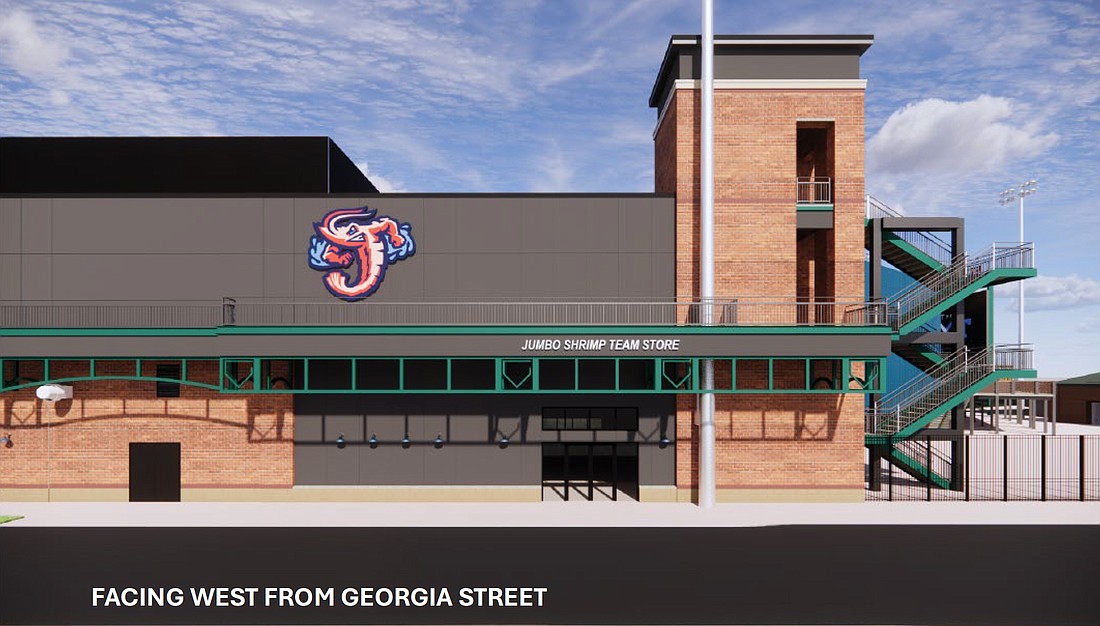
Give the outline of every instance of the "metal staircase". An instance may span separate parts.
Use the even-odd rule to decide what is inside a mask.
[[[1029,372],[1032,368],[1032,350],[1030,346],[1008,345],[987,348],[977,353],[961,350],[923,375],[885,396],[867,410],[867,434],[901,439],[913,434],[933,419],[955,407],[993,379]]]
[[[943,352],[942,344],[928,343],[898,343],[893,346],[893,352],[920,370],[926,372],[943,363],[946,356]]]
[[[886,299],[893,328],[898,335],[910,333],[975,292],[985,287],[1035,276],[1034,245],[1029,242],[996,243],[976,255],[955,254],[952,244],[931,230],[920,230],[921,218],[907,218],[878,199],[868,194],[865,207],[867,224],[881,217],[881,258],[917,281],[911,287]],[[874,228],[865,229],[865,244],[871,249]]]
[[[940,488],[954,488],[951,477],[956,450],[938,450],[920,439],[908,439],[924,429],[945,425],[953,429],[952,412],[976,393],[999,378],[1035,377],[1030,346],[998,346],[975,351],[963,349],[964,335],[954,326],[943,327],[945,314],[961,324],[962,303],[974,293],[992,286],[1035,276],[1034,245],[1028,242],[996,243],[976,255],[955,254],[962,239],[961,220],[904,216],[872,196],[866,196],[866,243],[875,264],[884,260],[914,280],[912,285],[884,299],[889,324],[894,332],[892,351],[923,372],[901,387],[879,398],[866,412],[865,444],[873,449],[872,459],[881,458],[921,481]],[[879,283],[871,297],[884,296]],[[985,343],[979,336],[974,343]]]
[[[917,230],[883,230],[882,258],[911,277],[919,280],[929,273],[942,270],[954,261],[951,242],[944,240],[935,233]],[[905,216],[869,194],[866,198],[866,219],[884,218],[900,218]],[[867,230],[865,235],[866,245],[870,247],[871,231]]]
[[[976,255],[962,255],[942,270],[929,273],[909,288],[887,299],[888,311],[891,326],[897,334],[903,335],[913,331],[933,317],[941,314],[976,291],[991,286],[1036,275],[1034,263],[1034,245],[1030,242],[1018,243],[997,243]]]
[[[942,489],[951,489],[950,469],[953,461],[950,456],[941,451],[929,441],[920,441],[912,439],[907,439],[895,443],[887,458],[896,466],[915,478],[922,481],[930,481],[935,486]]]
[[[913,454],[902,442],[927,426],[934,420],[968,400],[972,395],[1000,378],[1035,377],[1032,361],[1033,352],[1031,346],[1007,345],[988,348],[976,353],[961,350],[930,371],[882,398],[866,411],[866,427],[865,444],[884,447],[883,456],[908,473],[921,480],[931,480],[938,486],[944,487],[950,481],[927,468],[922,456]]]

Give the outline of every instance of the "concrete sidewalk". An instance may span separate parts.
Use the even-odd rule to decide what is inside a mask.
[[[892,502],[844,504],[720,504],[708,511],[691,504],[617,502],[463,503],[16,503],[0,503],[0,515],[21,515],[25,518],[2,525],[0,529],[19,527],[379,527],[735,527],[810,524],[814,525],[921,524],[1100,525],[1100,502],[930,502]]]

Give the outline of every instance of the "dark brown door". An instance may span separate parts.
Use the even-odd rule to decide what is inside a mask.
[[[129,501],[134,502],[180,502],[180,470],[181,448],[178,443],[130,443],[129,484]]]

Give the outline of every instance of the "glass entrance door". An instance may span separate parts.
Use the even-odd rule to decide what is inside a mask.
[[[544,493],[549,492],[566,501],[573,499],[594,500],[618,500],[620,493],[638,499],[638,445],[634,443],[614,443],[570,442],[566,443],[544,443],[542,447],[543,461],[543,481]]]

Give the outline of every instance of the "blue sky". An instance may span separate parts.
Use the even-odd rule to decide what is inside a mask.
[[[434,2],[409,0],[297,2],[274,0],[91,2],[0,0],[0,135],[330,135],[384,191],[651,191],[653,110],[647,107],[648,96],[670,34],[700,32],[698,0]],[[1015,207],[1000,207],[996,194],[1009,185],[1038,176],[1041,191],[1027,200],[1026,238],[1036,240],[1041,277],[1027,282],[1027,340],[1036,344],[1040,376],[1060,377],[1100,370],[1100,58],[1100,9],[1090,2],[804,2],[756,3],[715,0],[715,30],[719,33],[870,33],[877,39],[862,61],[867,90],[867,191],[912,215],[960,214],[968,218],[967,243],[973,253],[996,241],[1017,240]],[[1016,341],[1015,286],[1000,290],[997,341]]]

